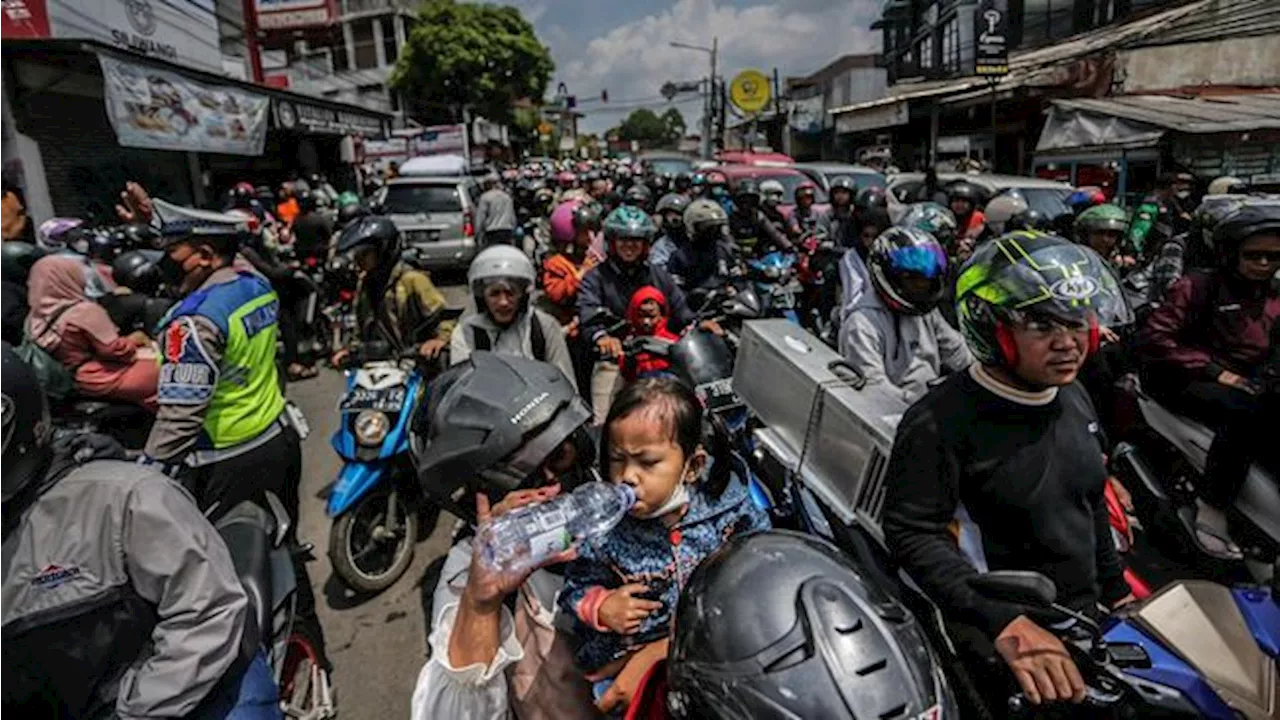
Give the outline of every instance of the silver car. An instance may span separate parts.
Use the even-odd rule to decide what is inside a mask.
[[[1032,177],[994,174],[978,174],[937,172],[939,188],[944,192],[947,185],[962,180],[967,181],[983,189],[989,198],[1015,191],[1033,208],[1039,211],[1047,218],[1054,218],[1070,210],[1066,203],[1067,198],[1073,190],[1072,186],[1061,182]],[[887,183],[887,200],[890,217],[895,223],[911,203],[923,201],[924,174],[916,172],[897,174],[889,177]]]
[[[480,189],[471,177],[412,176],[393,179],[377,193],[374,199],[375,208],[390,218],[403,234],[405,256],[416,265],[431,269],[467,267],[477,251],[473,220]]]

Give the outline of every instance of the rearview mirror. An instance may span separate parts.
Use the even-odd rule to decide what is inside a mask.
[[[1052,580],[1037,572],[1029,571],[992,571],[969,578],[967,583],[971,589],[987,598],[1038,607],[1049,607],[1056,602],[1056,587]]]

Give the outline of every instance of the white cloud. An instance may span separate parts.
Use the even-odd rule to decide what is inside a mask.
[[[776,66],[782,76],[810,73],[846,52],[874,52],[879,46],[879,34],[868,29],[878,12],[878,0],[842,0],[834,3],[815,0],[786,0],[778,3],[739,8],[712,0],[678,0],[670,8],[619,26],[583,46],[566,46],[548,37],[558,62],[557,79],[565,81],[572,92],[585,97],[607,88],[614,105],[627,100],[656,97],[662,84],[669,80],[694,80],[707,76],[709,59],[705,53],[669,47],[670,41],[709,46],[714,36],[719,38],[718,74],[730,77],[743,68],[754,67],[768,73]],[[584,131],[600,131],[616,123],[617,114],[590,113],[583,123]],[[688,117],[691,126],[697,118]],[[690,105],[683,108],[688,116]]]

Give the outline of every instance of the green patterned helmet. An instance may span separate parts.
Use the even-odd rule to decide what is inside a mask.
[[[1074,225],[1078,239],[1084,240],[1089,233],[1109,230],[1111,231],[1126,232],[1129,226],[1128,216],[1124,210],[1112,204],[1100,204],[1084,210],[1076,219]]]
[[[656,225],[647,213],[640,209],[635,207],[623,205],[611,212],[606,218],[603,224],[603,230],[607,240],[618,238],[635,238],[652,239],[657,231]]]
[[[1060,237],[1032,231],[1015,231],[983,244],[961,269],[956,288],[956,308],[960,330],[974,356],[984,364],[1002,365],[1007,363],[999,338],[1001,328],[1029,315],[1052,318],[1067,323],[1087,323],[1103,327],[1116,327],[1132,322],[1132,315],[1117,281],[1103,259],[1088,247],[1070,242]]]
[[[358,206],[360,203],[360,197],[355,193],[350,191],[346,191],[338,195],[335,203],[337,208],[340,209],[351,206]]]
[[[947,208],[937,203],[929,202],[913,203],[896,223],[898,227],[914,228],[922,230],[931,234],[945,247],[949,249],[954,246],[958,225],[954,214]]]

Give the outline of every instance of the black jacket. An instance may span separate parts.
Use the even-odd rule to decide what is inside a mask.
[[[693,315],[687,304],[684,294],[671,276],[664,270],[644,264],[631,268],[624,268],[613,257],[589,270],[582,280],[578,295],[578,307],[584,336],[594,341],[605,335],[609,324],[624,319],[627,305],[633,293],[643,286],[653,285],[666,296],[670,312],[668,328],[677,333],[692,321]]]

